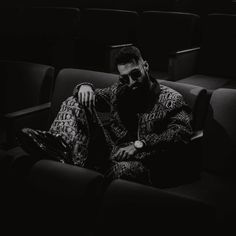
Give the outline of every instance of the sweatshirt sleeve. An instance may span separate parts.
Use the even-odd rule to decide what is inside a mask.
[[[176,100],[177,101],[174,101],[172,109],[168,110],[164,118],[164,122],[163,123],[164,127],[160,133],[159,133],[155,130],[154,130],[143,137],[141,138],[144,140],[146,149],[149,150],[157,148],[163,148],[167,147],[172,143],[182,142],[183,143],[187,143],[189,142],[192,135],[192,114],[190,109],[186,104],[183,99],[180,95]]]
[[[94,85],[90,83],[85,82],[77,85],[75,87],[73,91],[73,96],[76,96],[78,92],[80,87],[83,85],[87,85],[91,86],[94,91],[95,95],[95,109],[101,112],[109,112],[111,107],[111,100],[113,99],[117,85],[117,83],[116,83],[111,86],[104,88],[97,88],[95,89]]]

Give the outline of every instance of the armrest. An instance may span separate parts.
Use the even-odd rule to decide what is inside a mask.
[[[198,130],[197,132],[196,130],[191,138],[191,141],[197,141],[202,139],[203,137],[203,130]]]
[[[66,233],[71,226],[80,223],[80,231],[84,236],[83,229],[88,230],[96,219],[98,210],[102,200],[104,179],[100,173],[84,168],[79,167],[50,160],[40,160],[33,165],[30,171],[28,178],[29,188],[34,195],[30,198],[33,202],[33,206],[37,205],[40,214],[39,220],[43,219],[51,225],[57,225],[63,218],[63,225]],[[53,227],[53,231],[55,231],[55,227]]]
[[[130,43],[125,43],[127,44],[110,45],[108,45],[107,50],[106,56],[106,60],[107,64],[108,72],[112,73],[116,73],[117,69],[116,71],[115,60],[115,56],[118,51],[123,47],[131,46],[134,44]]]
[[[82,198],[86,199],[97,196],[102,193],[98,190],[98,186],[102,188],[103,180],[103,175],[95,171],[88,169],[64,163],[62,163],[52,160],[48,160],[44,159],[36,162],[31,168],[29,177],[31,182],[34,188],[43,190],[47,193],[52,195],[56,194],[55,197],[76,198],[74,199],[78,200]],[[89,194],[93,192],[92,196],[86,196],[86,194]]]
[[[199,56],[200,47],[196,47],[198,48],[193,48],[176,52],[171,54],[169,59],[169,63],[168,70],[170,80],[175,81],[179,80],[179,79],[187,77],[192,75],[195,73],[196,73],[198,54]]]
[[[7,145],[12,146],[16,145],[16,134],[18,130],[24,127],[27,127],[44,130],[48,128],[48,126],[49,110],[51,106],[50,102],[44,104],[24,109],[14,112],[5,114],[4,117],[4,121],[6,125],[6,139]]]
[[[200,159],[198,158],[202,156],[202,144],[203,134],[203,130],[197,130],[199,131],[195,131],[188,146],[189,152],[191,155],[196,157],[196,159]]]
[[[47,103],[46,103],[36,106],[24,109],[9,113],[5,114],[5,118],[8,119],[15,119],[28,115],[34,114],[38,112],[43,112],[41,111],[47,110],[51,107],[51,103],[49,102]]]

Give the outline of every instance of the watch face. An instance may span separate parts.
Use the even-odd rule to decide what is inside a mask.
[[[139,149],[143,147],[143,142],[138,140],[134,142],[134,146]]]

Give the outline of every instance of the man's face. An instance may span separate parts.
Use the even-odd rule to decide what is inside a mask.
[[[145,66],[143,62],[141,61],[137,63],[135,61],[125,64],[119,64],[117,67],[120,75],[120,79],[122,83],[127,85],[133,91],[137,89],[146,90],[149,84],[149,79],[145,70]]]
[[[122,85],[120,88],[119,92],[117,94],[117,98],[119,105],[119,109],[122,110],[124,109],[126,114],[133,111],[136,112],[141,108],[143,107],[146,102],[146,97],[148,96],[150,88],[150,81],[146,71],[145,70],[145,66],[142,62],[136,63],[135,61],[130,63],[124,64],[119,64],[118,66],[118,70],[120,74],[120,80]]]

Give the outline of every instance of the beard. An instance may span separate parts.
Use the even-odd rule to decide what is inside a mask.
[[[120,118],[125,127],[130,130],[134,129],[137,125],[137,113],[144,112],[148,104],[148,99],[149,91],[146,86],[141,85],[137,85],[133,90],[131,86],[131,88],[127,85],[123,85],[118,89],[117,96],[117,107]]]
[[[117,93],[117,100],[118,108],[122,110],[124,109],[127,110],[128,113],[132,112],[136,113],[141,112],[144,110],[147,105],[149,99],[148,99],[150,91],[149,92],[148,86],[144,84],[139,84],[137,83],[130,87],[127,85],[125,85],[121,86]]]

